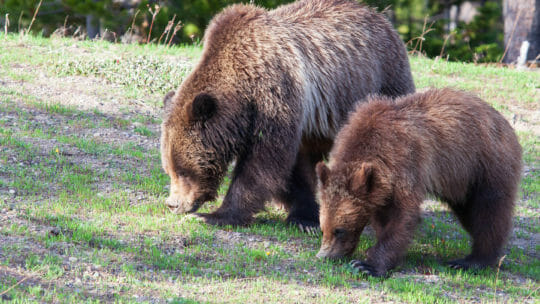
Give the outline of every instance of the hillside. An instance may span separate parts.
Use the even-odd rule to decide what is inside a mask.
[[[417,89],[450,86],[475,92],[504,114],[517,131],[524,150],[525,169],[515,215],[515,227],[500,270],[457,271],[445,266],[444,262],[464,255],[469,249],[469,238],[445,206],[433,201],[425,202],[423,219],[404,263],[386,280],[369,278],[353,273],[346,262],[321,261],[315,258],[321,237],[307,235],[282,223],[286,213],[271,206],[257,217],[257,223],[249,228],[218,228],[207,226],[189,216],[171,214],[163,204],[168,194],[169,180],[161,168],[159,152],[159,126],[161,119],[161,99],[166,92],[178,86],[200,56],[201,48],[196,46],[176,47],[126,45],[64,39],[51,39],[1,35],[0,40],[0,302],[12,300],[17,303],[65,302],[174,303],[381,303],[455,303],[459,302],[538,303],[540,282],[540,72],[439,61],[416,57],[410,58]],[[363,259],[365,250],[375,242],[369,230],[363,236],[354,257]],[[220,202],[205,205],[203,211],[211,211]],[[227,190],[227,179],[219,191],[222,196]]]

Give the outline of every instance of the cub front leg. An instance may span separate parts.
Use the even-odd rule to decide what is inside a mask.
[[[350,265],[360,272],[377,277],[384,277],[388,276],[388,272],[399,264],[404,256],[412,238],[419,219],[419,209],[420,203],[402,207],[404,205],[398,204],[390,204],[377,211],[372,220],[372,225],[376,231],[377,243],[367,251],[367,258],[365,261],[353,260]]]

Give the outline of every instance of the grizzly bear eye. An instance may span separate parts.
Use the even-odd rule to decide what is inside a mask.
[[[335,237],[340,238],[344,236],[345,236],[347,231],[345,229],[339,228],[335,228],[337,229],[334,229],[333,233]]]

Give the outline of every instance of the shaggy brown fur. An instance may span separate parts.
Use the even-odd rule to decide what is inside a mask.
[[[383,98],[375,98],[359,106],[337,137],[335,145],[331,152],[329,168],[322,162],[317,165],[317,173],[320,179],[321,223],[324,238],[318,256],[336,258],[352,254],[356,247],[361,233],[369,221],[376,232],[377,244],[368,250],[366,262],[353,261],[353,266],[372,275],[381,276],[397,265],[404,254],[420,218],[420,207],[427,194],[432,194],[448,204],[473,239],[472,253],[465,258],[449,263],[455,268],[482,267],[496,264],[511,228],[513,208],[521,172],[521,148],[512,128],[502,115],[480,99],[464,92],[448,89],[441,89],[410,95],[393,101]]]
[[[316,184],[315,165],[329,151],[334,138],[356,101],[371,93],[396,96],[414,92],[414,86],[404,45],[391,25],[382,15],[352,1],[338,0],[307,0],[297,2],[269,11],[250,5],[234,5],[227,8],[213,19],[205,33],[203,53],[199,63],[182,84],[174,96],[168,96],[162,131],[161,146],[163,167],[171,178],[171,194],[166,204],[176,212],[195,212],[203,202],[216,198],[216,191],[230,162],[236,162],[230,187],[221,207],[215,213],[202,215],[210,224],[228,224],[239,225],[251,223],[254,214],[263,209],[265,201],[272,200],[285,204],[289,211],[288,221],[306,226],[318,226],[318,206],[315,200],[314,189]]]

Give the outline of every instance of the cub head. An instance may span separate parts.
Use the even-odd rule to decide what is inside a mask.
[[[351,255],[356,248],[361,234],[364,228],[368,223],[374,210],[374,206],[379,202],[371,202],[371,196],[375,191],[377,180],[375,169],[371,163],[363,163],[358,167],[344,166],[330,169],[322,161],[317,164],[316,170],[319,181],[320,223],[323,234],[322,245],[316,257],[323,258],[340,258]]]
[[[237,108],[222,95],[210,92],[185,93],[181,88],[178,93],[170,92],[164,97],[164,107],[165,115],[161,128],[161,157],[163,169],[169,176],[171,180],[170,195],[165,204],[175,213],[182,213],[195,212],[204,202],[214,200],[217,195],[217,190],[229,165],[245,136],[246,115],[241,108]]]

